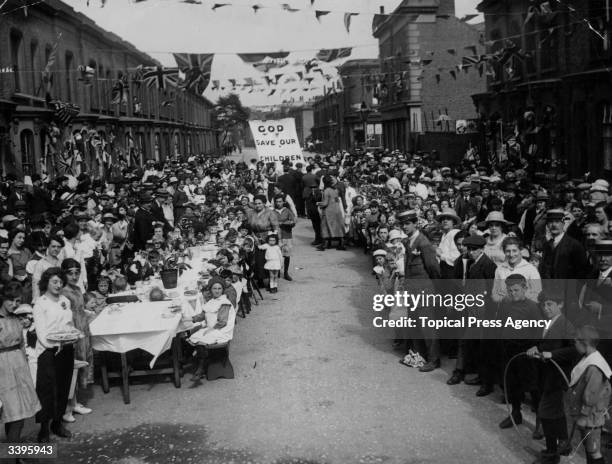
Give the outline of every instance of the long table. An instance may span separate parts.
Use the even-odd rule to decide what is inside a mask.
[[[102,387],[106,394],[109,390],[109,378],[121,378],[123,399],[126,404],[130,403],[129,386],[129,378],[137,376],[160,375],[172,374],[175,387],[180,388],[182,372],[181,365],[181,335],[195,327],[190,321],[196,310],[197,294],[185,295],[185,291],[198,289],[199,272],[207,266],[202,258],[211,259],[216,253],[216,247],[210,246],[192,249],[193,257],[190,263],[192,269],[188,269],[179,277],[176,289],[164,290],[161,280],[155,279],[146,282],[139,282],[136,289],[120,295],[137,295],[141,302],[108,305],[90,325],[92,345],[94,350],[101,352],[101,365]],[[131,370],[127,360],[127,353],[136,349],[140,349],[150,353],[153,357],[147,370]],[[153,369],[159,356],[170,349],[172,353],[172,367]],[[108,353],[118,353],[121,360],[120,373],[108,372]],[[152,302],[148,301],[149,291],[155,287],[162,288],[168,297],[166,301]],[[171,306],[180,307],[180,311],[173,312]]]

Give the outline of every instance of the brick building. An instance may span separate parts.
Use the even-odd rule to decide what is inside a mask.
[[[380,64],[379,59],[359,59],[357,60],[348,60],[337,68],[342,79],[343,85],[342,104],[344,108],[343,128],[344,140],[344,148],[367,145],[367,147],[382,147],[382,124],[381,115],[378,109],[378,100],[375,96],[376,84],[376,79],[379,74]]]
[[[515,151],[519,151],[543,171],[556,164],[564,172],[566,163],[570,173],[575,176],[591,171],[594,175],[612,177],[612,85],[610,79],[610,66],[612,62],[611,23],[609,19],[612,12],[609,3],[604,0],[586,0],[582,2],[572,2],[573,11],[569,11],[561,2],[545,2],[486,0],[479,4],[478,9],[485,14],[485,28],[489,54],[506,54],[504,58],[491,61],[486,93],[473,96],[483,117],[483,130],[489,151],[502,158]],[[589,21],[594,30],[590,29],[585,20]]]
[[[467,148],[467,140],[462,136],[455,137],[455,121],[468,120],[478,117],[471,96],[485,90],[485,77],[473,68],[461,71],[457,69],[465,55],[480,55],[485,51],[481,43],[481,33],[478,28],[458,19],[455,15],[454,0],[405,0],[389,15],[376,15],[373,21],[373,36],[379,40],[379,54],[382,77],[378,85],[385,148],[406,150],[427,150],[439,147],[441,153],[457,151],[451,155],[458,156]],[[438,146],[444,140],[445,147]]]
[[[174,154],[211,153],[217,150],[217,136],[212,127],[212,104],[204,98],[189,92],[182,92],[170,84],[160,89],[128,80],[123,104],[112,104],[113,87],[121,76],[131,75],[140,66],[159,66],[157,62],[117,36],[100,28],[92,21],[58,0],[50,0],[29,5],[26,13],[20,0],[10,0],[4,5],[0,31],[0,159],[2,171],[20,174],[47,173],[52,176],[65,171],[58,158],[63,157],[70,162],[69,170],[74,174],[86,170],[94,175],[103,175],[106,167],[123,159],[128,163],[141,163],[147,159],[161,160]],[[55,101],[78,106],[78,113],[65,125],[59,119]],[[49,93],[54,102],[45,100],[47,86],[43,83],[42,74],[57,42],[55,63],[51,66],[52,86]],[[88,67],[89,77],[78,71],[78,66]]]
[[[317,151],[334,151],[346,148],[345,144],[344,123],[344,99],[343,92],[338,92],[334,89],[329,89],[326,94],[316,99],[313,104],[313,108],[314,124],[312,128],[312,137],[316,147]]]

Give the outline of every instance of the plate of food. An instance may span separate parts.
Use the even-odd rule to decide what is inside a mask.
[[[77,340],[83,337],[81,331],[76,329],[68,331],[60,331],[51,333],[47,335],[47,340],[54,342],[72,342]]]

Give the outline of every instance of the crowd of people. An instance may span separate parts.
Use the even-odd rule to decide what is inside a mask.
[[[0,186],[2,215],[0,234],[0,388],[1,414],[8,441],[19,442],[24,420],[34,415],[40,424],[39,441],[46,442],[51,436],[70,437],[65,424],[76,421],[74,415],[92,412],[69,393],[75,362],[80,364],[77,387],[84,390],[93,382],[96,363],[88,326],[105,307],[108,295],[125,291],[189,257],[191,247],[214,242],[218,248],[211,278],[203,292],[203,310],[192,322],[206,321],[214,313],[213,332],[194,332],[188,341],[196,347],[196,379],[202,376],[207,344],[231,338],[236,311],[250,312],[250,293],[265,288],[272,294],[291,280],[292,231],[299,216],[311,220],[315,236],[312,245],[321,251],[351,247],[372,255],[373,269],[381,293],[393,294],[398,291],[483,293],[487,297],[482,316],[518,315],[525,320],[548,319],[551,327],[518,340],[504,330],[491,337],[477,330],[449,340],[436,330],[398,331],[393,346],[403,352],[402,363],[425,373],[439,368],[443,354],[455,359],[455,367],[447,383],[477,385],[479,398],[491,394],[497,385],[502,386],[512,413],[499,424],[504,429],[522,423],[521,408],[528,397],[538,417],[534,438],[545,439],[546,447],[537,462],[554,463],[569,450],[573,429],[580,431],[588,463],[602,463],[601,432],[609,413],[612,331],[606,332],[612,298],[612,212],[609,182],[600,178],[560,179],[532,172],[524,159],[512,159],[495,166],[482,166],[470,159],[445,167],[434,155],[379,151],[374,153],[357,150],[310,157],[304,164],[274,166],[252,160],[248,163],[189,156],[127,169],[119,176],[93,180],[85,174],[46,179],[36,175],[20,180],[8,174]],[[49,334],[77,328],[83,336],[75,343],[48,340]],[[405,308],[390,308],[388,319],[406,316]]]
[[[434,154],[407,155],[396,151],[363,152],[358,150],[311,158],[302,179],[306,207],[320,250],[330,247],[336,238],[339,250],[351,245],[372,254],[375,274],[381,294],[395,295],[399,291],[430,294],[460,293],[485,296],[485,305],[476,316],[484,320],[511,316],[526,321],[549,320],[550,327],[525,331],[518,337],[516,330],[469,329],[444,335],[444,331],[426,328],[396,331],[395,348],[406,351],[401,363],[427,373],[440,367],[443,353],[454,359],[455,366],[447,384],[478,385],[477,397],[488,396],[499,384],[511,412],[499,425],[503,430],[523,423],[522,405],[528,398],[537,417],[533,438],[545,439],[546,445],[536,463],[555,463],[570,452],[571,433],[579,430],[588,463],[602,463],[601,430],[608,418],[612,353],[610,322],[612,278],[611,204],[610,185],[606,180],[586,177],[574,179],[532,172],[525,158],[510,159],[496,165],[483,166],[470,159],[445,167]],[[397,321],[411,314],[406,307],[389,307],[388,319]],[[441,313],[445,319],[453,319],[453,309]]]
[[[118,177],[94,180],[85,174],[47,179],[34,175],[20,179],[8,174],[0,185],[2,226],[0,230],[0,420],[4,425],[8,442],[19,443],[25,420],[34,416],[40,425],[38,442],[49,442],[52,436],[71,437],[66,424],[76,421],[75,414],[88,414],[93,411],[79,401],[94,380],[99,359],[93,349],[89,326],[107,306],[107,298],[132,292],[171,269],[180,269],[189,263],[199,246],[215,244],[216,256],[206,262],[208,277],[203,280],[195,315],[190,316],[195,328],[184,339],[183,348],[194,355],[194,380],[203,377],[207,348],[232,340],[236,314],[244,316],[251,311],[252,292],[277,293],[283,284],[292,280],[289,272],[292,247],[292,232],[298,213],[292,199],[280,189],[276,177],[260,162],[251,166],[226,160],[191,156],[187,158],[176,157],[163,163],[147,162],[146,166],[129,168]],[[166,296],[161,288],[154,287],[148,296],[152,302]],[[61,335],[79,334],[75,340]]]

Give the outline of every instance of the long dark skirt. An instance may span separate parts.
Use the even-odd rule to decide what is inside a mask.
[[[56,355],[54,351],[46,350],[39,355],[38,362],[36,384],[36,389],[42,408],[36,415],[36,420],[38,423],[45,422],[52,420],[60,423],[66,409],[73,371],[74,359],[74,349],[72,345],[66,345]]]
[[[255,264],[254,275],[255,279],[262,280],[268,277],[268,271],[264,267],[266,261],[265,254],[265,250],[262,250],[256,247],[255,254]]]

